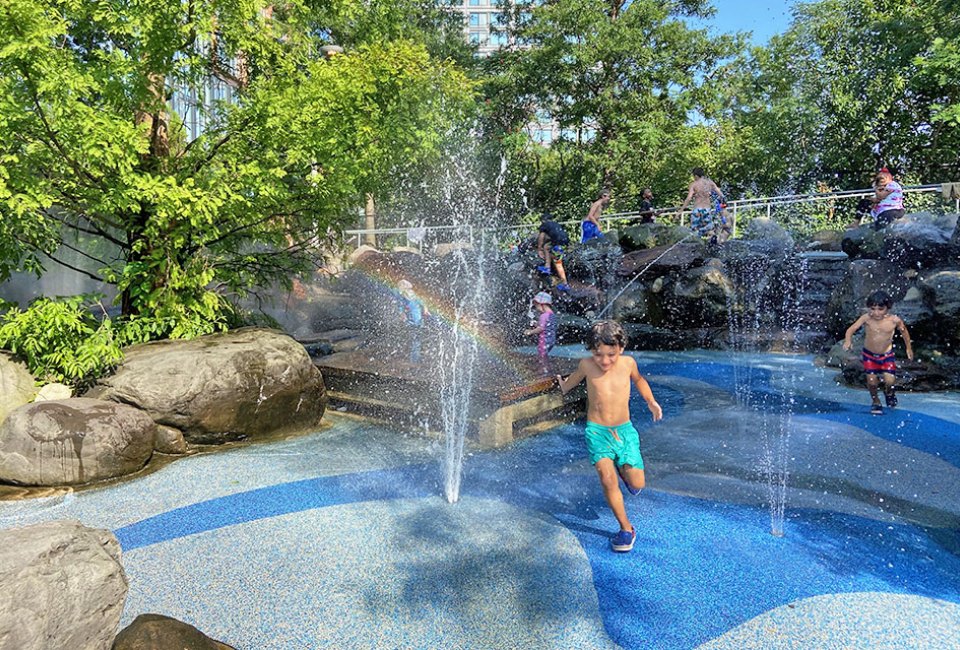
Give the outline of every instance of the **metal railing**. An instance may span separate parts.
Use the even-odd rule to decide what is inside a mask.
[[[418,249],[422,252],[424,247],[459,240],[474,241],[475,230],[490,234],[504,233],[510,236],[537,230],[538,225],[526,223],[507,226],[492,226],[484,228],[476,228],[472,225],[420,226],[368,229],[350,229],[343,232],[345,246],[358,248],[372,238],[380,247],[389,248],[391,240],[402,243],[394,244]],[[740,217],[746,214],[774,219],[779,211],[796,206],[826,203],[830,212],[842,207],[841,202],[874,196],[874,189],[866,189],[807,194],[798,194],[738,199],[726,203],[726,211],[732,218],[733,235],[736,235]],[[939,193],[947,200],[953,200],[955,212],[960,213],[960,182],[942,183],[904,187],[904,195]],[[642,219],[649,212],[629,211],[604,215],[600,219],[601,223],[609,226],[624,227]],[[682,211],[677,207],[655,209],[655,217],[658,222],[674,223],[683,226],[691,210]],[[564,221],[562,225],[576,228],[581,221]]]

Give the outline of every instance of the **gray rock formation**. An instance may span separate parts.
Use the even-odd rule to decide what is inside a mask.
[[[960,270],[943,270],[924,276],[920,282],[921,287],[928,298],[932,314],[930,320],[939,338],[948,344],[955,354],[960,350]]]
[[[869,259],[859,259],[851,262],[846,276],[840,278],[828,302],[827,311],[827,320],[831,331],[839,335],[864,312],[866,296],[877,290],[884,290],[896,301],[903,298],[910,286],[910,280],[904,273],[903,269],[888,261]]]
[[[955,253],[950,243],[951,237],[957,222],[956,215],[939,217],[922,215],[909,215],[891,225],[883,231],[884,237],[880,253],[882,258],[890,261],[902,268],[933,268],[950,260]]]
[[[120,545],[110,531],[88,528],[75,521],[55,521],[22,528],[0,531],[0,629],[0,650],[106,650],[110,648],[119,623],[127,591],[127,580],[120,562]]]
[[[0,350],[0,422],[4,421],[8,414],[17,408],[32,401],[37,393],[33,376],[24,364],[15,360],[12,354]]]
[[[18,408],[0,425],[0,481],[23,485],[42,486],[73,485],[125,475],[141,469],[149,459],[153,451],[156,426],[148,415],[131,406],[84,398],[35,402]]]
[[[303,430],[317,425],[325,409],[326,395],[322,377],[302,345],[280,331],[258,328],[245,328],[227,333],[210,335],[191,340],[164,340],[131,347],[125,351],[125,360],[114,375],[104,378],[86,395],[136,406],[147,413],[159,424],[178,428],[189,443],[212,444],[285,430]]]
[[[182,432],[178,429],[164,425],[158,425],[154,445],[155,451],[163,454],[176,455],[181,455],[186,453],[188,448]]]
[[[232,647],[208,637],[195,627],[170,617],[157,614],[141,614],[117,635],[111,650],[234,650]]]
[[[42,387],[37,394],[34,401],[61,400],[73,397],[73,392],[72,388],[64,384],[58,383],[49,383]]]

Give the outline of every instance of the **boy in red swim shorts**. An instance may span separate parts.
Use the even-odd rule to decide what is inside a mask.
[[[909,333],[902,319],[888,311],[893,307],[892,297],[882,291],[876,291],[868,296],[866,302],[868,311],[850,326],[845,333],[843,348],[849,351],[852,347],[852,335],[862,327],[866,330],[862,358],[868,388],[872,400],[871,413],[878,415],[884,413],[877,393],[881,376],[884,384],[884,394],[887,407],[893,408],[898,404],[894,388],[896,370],[893,340],[896,331],[899,330],[903,338],[908,360],[913,360],[912,344]]]

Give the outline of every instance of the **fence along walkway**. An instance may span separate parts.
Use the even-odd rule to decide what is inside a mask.
[[[345,247],[358,248],[365,243],[376,242],[382,245],[394,241],[393,246],[403,245],[423,250],[424,246],[460,240],[473,241],[477,232],[496,236],[500,234],[517,235],[537,228],[536,224],[518,224],[510,226],[476,228],[471,225],[421,226],[369,229],[352,229],[343,231]],[[828,213],[840,212],[841,207],[853,217],[854,211],[847,204],[852,201],[872,197],[874,193],[873,188],[810,194],[800,194],[730,200],[726,205],[727,213],[732,217],[734,236],[741,216],[775,218],[786,209],[827,203]],[[903,187],[906,196],[928,194],[933,201],[938,193],[944,202],[953,202],[953,209],[960,214],[960,182]],[[623,227],[640,219],[642,214],[638,211],[607,214],[599,220],[609,226]],[[682,211],[677,207],[656,209],[657,222],[675,223],[683,226],[690,211]],[[566,221],[562,225],[577,227],[581,221]]]

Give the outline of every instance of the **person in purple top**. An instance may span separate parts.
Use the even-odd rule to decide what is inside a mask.
[[[551,307],[552,301],[551,295],[546,292],[539,292],[534,296],[533,301],[535,307],[539,313],[537,320],[537,324],[533,327],[524,331],[527,336],[538,335],[538,354],[541,364],[546,364],[549,353],[556,343],[556,334],[557,330],[556,317]]]
[[[875,195],[873,201],[874,205],[872,210],[873,220],[873,226],[875,230],[880,230],[894,221],[903,217],[905,213],[903,199],[903,187],[895,181],[890,171],[886,168],[882,168],[875,177],[874,186]]]

